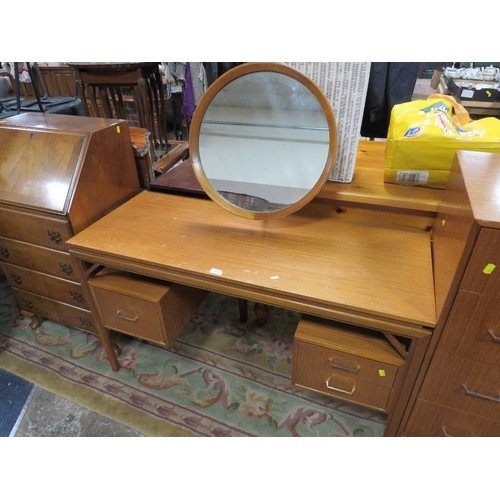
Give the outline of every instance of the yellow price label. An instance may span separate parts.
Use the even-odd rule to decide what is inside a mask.
[[[483,273],[488,275],[492,273],[496,267],[494,264],[490,263],[489,264],[488,263],[484,269],[483,268]]]
[[[384,377],[386,376],[386,374],[385,370],[381,369],[378,370],[379,376]]]

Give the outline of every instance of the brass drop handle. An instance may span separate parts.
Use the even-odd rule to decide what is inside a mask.
[[[500,337],[496,336],[493,330],[494,329],[489,329],[488,332],[491,336],[494,341],[496,342],[500,342]]]
[[[22,280],[21,276],[17,275],[18,274],[11,273],[10,275],[12,280],[17,284],[19,285],[22,284]]]
[[[79,318],[80,324],[80,326],[88,328],[90,328],[92,325],[91,321],[85,318]]]
[[[497,397],[490,396],[483,394],[471,391],[467,386],[465,383],[462,386],[467,394],[476,397],[483,399],[490,400],[496,402],[500,402],[500,395]]]
[[[72,299],[77,302],[82,302],[83,300],[83,296],[79,293],[71,291],[69,292]]]
[[[60,269],[63,273],[67,275],[71,275],[73,272],[72,266],[68,264],[62,263],[59,264]]]
[[[329,379],[327,380],[326,381],[326,387],[330,390],[338,392],[349,395],[352,395],[355,391],[355,384],[353,385],[352,390],[346,390],[335,387],[330,385],[330,379]]]
[[[122,310],[118,310],[116,314],[117,317],[126,321],[133,322],[137,322],[137,321],[139,318],[139,316],[135,316],[134,318],[128,317],[123,314]]]
[[[49,239],[54,243],[59,244],[62,240],[62,238],[59,232],[55,231],[51,231],[49,230],[47,231]]]

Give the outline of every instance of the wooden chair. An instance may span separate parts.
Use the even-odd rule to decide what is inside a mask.
[[[34,100],[21,99],[21,84],[19,76],[19,63],[14,61],[14,78],[10,75],[12,84],[14,91],[14,98],[8,99],[4,99],[1,104],[2,117],[10,116],[26,112],[56,113],[61,114],[83,114],[83,109],[80,101],[76,95],[76,87],[75,90],[75,96],[71,97],[63,96],[49,96],[45,84],[44,80],[37,63],[25,63],[27,69],[30,77],[30,82],[23,85],[29,85],[35,98]]]

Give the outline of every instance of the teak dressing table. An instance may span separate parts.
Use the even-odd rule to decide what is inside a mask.
[[[96,313],[97,329],[113,369],[120,368],[111,333],[115,330],[134,335],[125,323],[136,322],[140,312],[135,301],[125,315],[124,328],[111,326],[102,305],[130,292],[139,303],[157,300],[144,287],[166,284],[165,292],[184,287],[175,297],[177,311],[186,302],[186,323],[194,307],[210,291],[303,312],[294,343],[293,383],[386,412],[388,416],[386,435],[396,435],[436,323],[433,270],[430,233],[441,191],[383,185],[384,143],[361,141],[353,184],[346,185],[329,183],[312,202],[296,213],[281,219],[259,221],[243,219],[226,211],[210,200],[148,191],[142,192],[69,240],[68,247],[81,274],[85,292]],[[147,339],[167,346],[176,338],[174,333]],[[317,376],[326,369],[335,372],[318,386]],[[95,295],[104,292],[113,295],[97,300]],[[105,273],[125,282],[112,283]],[[192,296],[194,301],[182,301]]]

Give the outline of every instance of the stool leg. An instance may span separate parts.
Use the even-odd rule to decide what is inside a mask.
[[[248,311],[247,307],[248,303],[246,299],[238,299],[238,303],[240,316],[240,322],[242,323],[246,323],[248,318]]]
[[[257,323],[261,326],[265,325],[269,319],[270,309],[268,305],[259,303],[255,303],[254,310],[255,315],[256,317]]]

